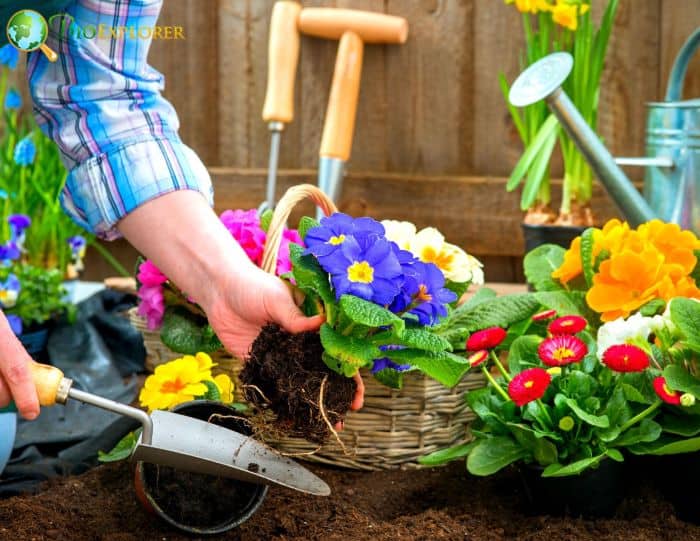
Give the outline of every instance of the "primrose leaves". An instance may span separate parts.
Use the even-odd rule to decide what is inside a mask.
[[[363,340],[340,334],[327,324],[323,324],[320,330],[320,334],[321,342],[325,351],[324,358],[324,362],[333,370],[348,377],[355,375],[360,367],[370,365],[374,359],[382,357],[382,352],[375,346]]]

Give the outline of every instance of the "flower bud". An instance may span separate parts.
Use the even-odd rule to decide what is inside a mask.
[[[680,400],[681,405],[685,407],[689,407],[694,405],[696,400],[694,395],[690,393],[685,393],[681,395]]]
[[[574,428],[575,424],[574,419],[570,416],[566,416],[561,418],[558,425],[561,430],[566,432],[570,431]]]
[[[549,368],[548,367],[547,372],[552,376],[556,376],[561,375],[563,369],[559,366],[554,366]]]

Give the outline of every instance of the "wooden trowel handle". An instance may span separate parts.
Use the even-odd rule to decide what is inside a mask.
[[[297,21],[301,6],[294,1],[282,0],[275,3],[270,21],[268,55],[268,72],[267,87],[262,116],[264,121],[288,123],[292,121],[294,112],[294,85],[299,53],[299,34],[297,28]]]
[[[349,158],[352,143],[361,76],[363,53],[363,42],[355,32],[345,32],[340,39],[332,83],[321,142],[320,156],[336,158],[345,161]]]
[[[302,33],[328,39],[338,39],[347,31],[355,32],[365,43],[404,43],[408,35],[408,24],[406,18],[380,13],[349,9],[312,7],[303,9],[299,16],[299,29]]]
[[[70,387],[70,380],[66,379],[62,371],[55,367],[38,363],[31,361],[30,368],[41,406],[51,406],[57,403],[64,403],[67,396],[67,392]]]

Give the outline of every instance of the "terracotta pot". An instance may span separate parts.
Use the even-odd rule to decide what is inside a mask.
[[[178,471],[170,468],[137,462],[134,467],[134,485],[137,497],[144,508],[178,529],[192,534],[219,534],[235,528],[251,517],[261,505],[267,493],[268,486],[211,476]],[[237,418],[240,414],[228,406],[216,402],[199,400],[178,405],[172,410],[181,414],[203,420],[210,420],[212,413],[230,418],[211,420],[217,424],[244,434],[250,434],[250,430],[244,422]],[[196,508],[202,506],[201,513]]]
[[[524,464],[519,467],[520,475],[524,489],[527,507],[530,512],[538,514],[582,516],[589,517],[605,517],[612,516],[625,494],[625,464],[608,459],[603,459],[597,468],[588,468],[578,475],[563,477],[542,477],[543,466]]]

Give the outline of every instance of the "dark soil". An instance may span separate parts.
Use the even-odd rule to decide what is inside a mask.
[[[511,471],[489,478],[475,478],[465,473],[463,463],[454,463],[448,467],[428,470],[367,473],[312,467],[332,488],[331,497],[313,497],[273,486],[259,511],[238,528],[215,539],[243,541],[263,541],[440,540],[600,541],[625,540],[643,541],[700,540],[700,527],[677,520],[671,507],[650,485],[634,484],[613,518],[593,520],[526,515],[521,508],[522,493],[517,475]],[[0,540],[37,541],[183,541],[196,539],[175,530],[157,517],[145,513],[135,499],[128,463],[101,466],[81,476],[56,480],[48,484],[44,493],[0,500]]]
[[[302,437],[316,443],[324,443],[331,433],[319,407],[320,391],[323,383],[323,408],[331,426],[343,421],[352,401],[356,387],[354,380],[342,376],[328,368],[322,359],[323,350],[318,332],[306,332],[292,335],[273,324],[264,327],[252,345],[249,359],[239,377],[242,383],[248,386],[244,390],[246,400],[260,409],[269,409],[276,414],[277,428],[289,435]]]

